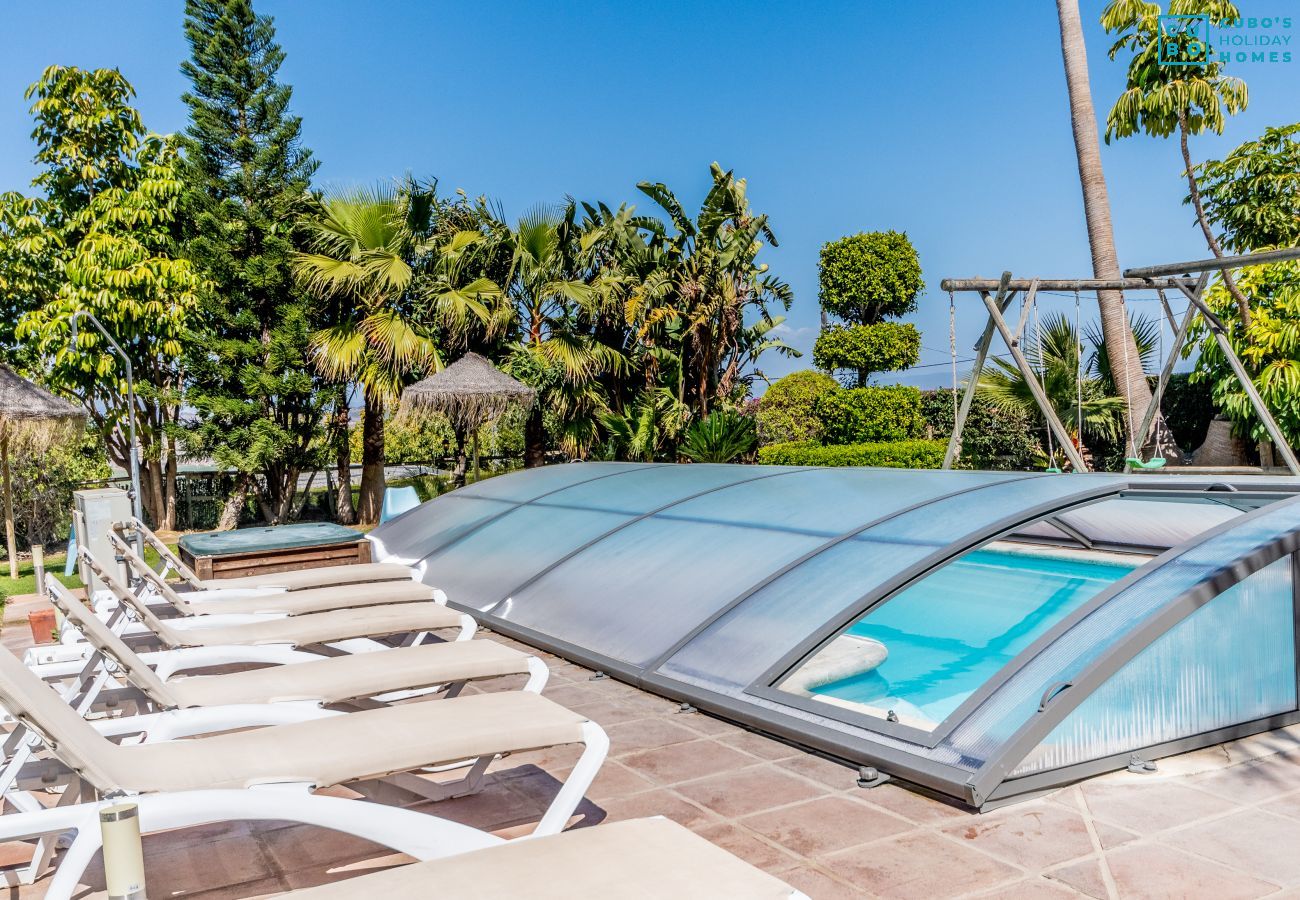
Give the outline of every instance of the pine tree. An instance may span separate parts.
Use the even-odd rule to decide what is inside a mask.
[[[192,57],[181,65],[193,88],[182,96],[190,111],[190,123],[183,137],[187,253],[215,286],[204,302],[187,366],[193,383],[187,398],[196,415],[187,435],[188,449],[237,470],[237,484],[221,516],[221,527],[233,527],[248,495],[255,497],[266,520],[277,523],[289,517],[300,472],[316,464],[325,397],[306,359],[312,326],[308,301],[295,287],[289,257],[304,239],[300,224],[313,205],[309,182],[318,164],[301,142],[301,119],[288,113],[292,88],[276,80],[285,55],[276,41],[272,17],[255,13],[250,0],[187,0],[185,26]]]

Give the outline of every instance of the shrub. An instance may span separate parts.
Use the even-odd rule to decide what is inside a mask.
[[[758,437],[761,444],[815,440],[820,439],[820,425],[814,415],[813,406],[817,398],[826,392],[838,389],[838,383],[828,373],[811,370],[802,370],[790,374],[772,383],[758,402],[757,421]]]
[[[681,449],[681,454],[697,463],[726,463],[752,452],[757,444],[755,420],[734,410],[725,408],[716,410],[700,420],[695,421],[688,427]]]
[[[935,469],[941,466],[945,450],[944,442],[929,440],[909,440],[907,441],[881,442],[828,446],[805,442],[782,443],[760,448],[757,458],[760,464],[812,466],[862,466]]]
[[[1217,412],[1212,397],[1211,385],[1201,382],[1191,382],[1189,373],[1175,373],[1170,379],[1162,399],[1161,408],[1166,423],[1175,441],[1180,447],[1189,452],[1200,446],[1205,439],[1209,423]],[[1153,387],[1156,379],[1151,379]]]
[[[1041,467],[1045,455],[1039,443],[1038,431],[1022,411],[998,408],[978,393],[974,398],[963,432],[962,454],[956,465],[962,468],[1015,470]],[[946,443],[951,434],[953,423],[952,392],[945,390],[935,390],[922,393],[922,414],[926,423],[927,436]]]
[[[822,308],[831,314],[855,324],[873,324],[885,318],[905,315],[915,310],[917,297],[924,288],[920,263],[916,251],[905,233],[887,231],[855,234],[826,244],[821,248],[819,267],[819,296]]]
[[[879,441],[899,441],[921,436],[925,424],[921,414],[921,395],[916,388],[904,386],[886,386],[834,390],[819,396],[814,403],[814,413],[819,422],[823,441],[828,444],[850,444]]]
[[[88,430],[79,442],[66,446],[55,446],[39,454],[22,453],[15,456],[12,466],[12,480],[16,534],[20,545],[47,544],[66,539],[71,521],[72,493],[85,483],[108,479],[110,470],[102,445],[94,432]]]
[[[872,325],[844,326],[832,326],[822,330],[815,343],[813,355],[814,363],[818,368],[829,371],[847,369],[857,371],[860,387],[870,373],[901,370],[914,365],[919,358],[921,337],[915,326],[909,323],[880,322]]]

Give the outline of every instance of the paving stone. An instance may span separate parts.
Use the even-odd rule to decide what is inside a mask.
[[[596,802],[631,795],[657,787],[654,782],[614,760],[606,760],[585,795]],[[571,770],[562,770],[554,773],[554,778],[559,781],[567,780]]]
[[[1017,805],[1005,810],[973,817],[966,822],[945,826],[942,831],[952,837],[971,842],[972,846],[1015,864],[1033,870],[1060,863],[1092,853],[1094,848],[1081,814],[1039,801]]]
[[[832,872],[868,892],[886,897],[930,898],[951,897],[986,889],[1019,876],[1019,871],[984,854],[930,832],[917,831],[825,857],[819,861]]]
[[[828,787],[838,791],[861,790],[856,787],[856,770],[848,766],[809,754],[802,754],[792,758],[779,761],[777,765],[802,776],[819,782]]]
[[[787,870],[772,873],[790,886],[804,893],[813,900],[858,900],[872,896],[838,878],[810,865],[803,865]]]
[[[867,790],[852,788],[853,795],[860,797],[863,801],[887,810],[917,823],[928,824],[951,820],[969,819],[977,815],[973,810],[945,801],[925,796],[894,784],[886,784],[876,788]]]
[[[1081,789],[1089,810],[1094,817],[1144,835],[1187,824],[1205,818],[1230,812],[1235,806],[1232,802],[1175,782],[1162,782],[1145,785],[1126,780],[1125,782],[1082,784]]]
[[[761,766],[738,772],[730,772],[709,778],[678,785],[677,789],[683,796],[726,817],[738,817],[810,799],[825,791],[807,781],[787,774],[770,766]]]
[[[647,718],[646,712],[641,709],[635,709],[626,705],[613,700],[603,700],[570,705],[569,709],[586,717],[607,730],[611,727],[623,723]]]
[[[1079,892],[1062,884],[1056,883],[1039,876],[1034,876],[1022,880],[1002,885],[988,892],[974,895],[977,900],[1026,900],[1061,900],[1061,898],[1079,896]]]
[[[806,755],[802,750],[752,732],[743,731],[737,734],[720,737],[719,741],[765,760],[779,760]]]
[[[1137,839],[1138,835],[1128,830],[1102,822],[1094,820],[1093,827],[1103,850],[1109,850],[1123,845]]]
[[[322,868],[391,852],[390,849],[366,840],[329,829],[299,825],[277,830],[258,836],[258,840],[280,870],[286,872],[310,868]]]
[[[1300,789],[1300,763],[1292,759],[1274,757],[1258,761],[1249,762],[1190,779],[1188,784],[1238,803],[1266,802],[1280,795]]]
[[[718,846],[757,867],[769,872],[787,869],[793,864],[798,862],[798,858],[762,839],[749,830],[730,823],[718,823],[695,828],[696,833]]]
[[[806,857],[818,856],[866,843],[910,829],[912,825],[890,814],[853,800],[837,796],[826,796],[804,803],[746,817],[741,823],[793,852]]]
[[[1096,858],[1092,858],[1051,870],[1045,874],[1050,879],[1054,879],[1083,895],[1101,900],[1107,900],[1109,894],[1101,867],[1101,861]]]
[[[708,739],[697,739],[693,741],[628,754],[621,757],[621,761],[630,768],[661,784],[674,784],[721,772],[735,771],[755,764],[755,759],[734,749]]]
[[[1252,809],[1171,833],[1162,837],[1163,842],[1287,886],[1300,885],[1300,855],[1293,850],[1300,846],[1300,822]],[[1292,848],[1290,852],[1279,852],[1282,848]]]
[[[611,742],[611,755],[616,757],[626,755],[633,752],[664,747],[688,741],[699,740],[699,734],[664,717],[649,717],[609,726],[606,730]]]
[[[600,804],[606,815],[606,821],[620,821],[635,818],[663,815],[689,828],[700,827],[720,820],[717,815],[667,789],[657,789],[628,797],[613,799]]]
[[[1231,870],[1216,863],[1153,843],[1142,843],[1107,854],[1107,861],[1119,893],[1124,897],[1140,897],[1146,900],[1162,900],[1166,898],[1211,897],[1217,900],[1245,900],[1274,893],[1278,890],[1278,885]]]

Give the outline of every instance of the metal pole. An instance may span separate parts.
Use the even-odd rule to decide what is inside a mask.
[[[992,319],[1008,348],[1016,364],[1048,423],[1049,428],[1061,444],[1063,451],[1076,472],[1086,472],[1087,468],[1074,443],[1052,407],[1036,375],[1019,349],[1010,330],[993,300],[985,295],[984,302]]]
[[[77,322],[80,317],[86,317],[103,336],[124,363],[127,386],[129,413],[128,417],[129,449],[128,457],[132,487],[131,495],[134,517],[142,523],[144,519],[139,469],[140,450],[137,437],[136,424],[136,408],[132,364],[128,355],[97,318],[91,312],[80,310],[73,313],[70,318],[70,326],[72,342],[75,351],[78,334]],[[136,539],[137,549],[142,558],[144,554],[143,539],[137,531]]]
[[[1231,346],[1222,323],[1203,303],[1197,295],[1184,289],[1189,301],[1205,316],[1215,339],[1251,403],[1254,410],[1263,423],[1276,448],[1280,452],[1287,467],[1293,475],[1300,475],[1300,462],[1258,392],[1249,374]]]
[[[979,376],[985,362],[994,327],[991,318],[986,323],[982,336],[976,346],[976,356],[960,406],[955,416],[954,423],[942,465],[942,469],[951,469],[960,454],[962,432],[971,407]],[[996,304],[1003,310],[1009,304],[1011,297],[1006,288],[1010,273],[1004,273],[1003,279],[999,286]]]

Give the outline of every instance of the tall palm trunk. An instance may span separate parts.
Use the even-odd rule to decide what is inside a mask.
[[[1116,251],[1107,190],[1100,155],[1096,116],[1091,97],[1086,51],[1077,0],[1057,0],[1062,52],[1070,105],[1072,126],[1094,273],[1097,279],[1117,279],[1121,277]],[[1131,444],[1137,444],[1146,437],[1132,435],[1144,416],[1152,398],[1150,387],[1143,372],[1135,340],[1130,327],[1122,292],[1100,290],[1097,294],[1103,336],[1114,380],[1127,409],[1125,426]],[[1158,416],[1156,430],[1165,426]]]
[[[356,523],[356,512],[353,502],[351,490],[351,449],[349,433],[349,392],[346,384],[339,387],[336,401],[334,422],[335,458],[336,477],[338,488],[335,503],[335,517],[337,522],[344,525],[351,525]]]
[[[1220,243],[1215,237],[1206,215],[1190,155],[1188,138],[1189,130],[1185,112],[1180,111],[1178,118],[1180,145],[1181,152],[1189,187],[1189,195],[1200,226],[1210,249],[1216,259],[1224,256]],[[1250,313],[1248,300],[1237,285],[1231,273],[1224,269],[1221,274],[1225,285],[1238,305],[1243,331],[1250,326]]]
[[[361,524],[374,524],[378,522],[381,512],[383,495],[385,488],[384,463],[384,399],[377,390],[367,388],[365,394],[362,451],[362,469],[358,516]]]

